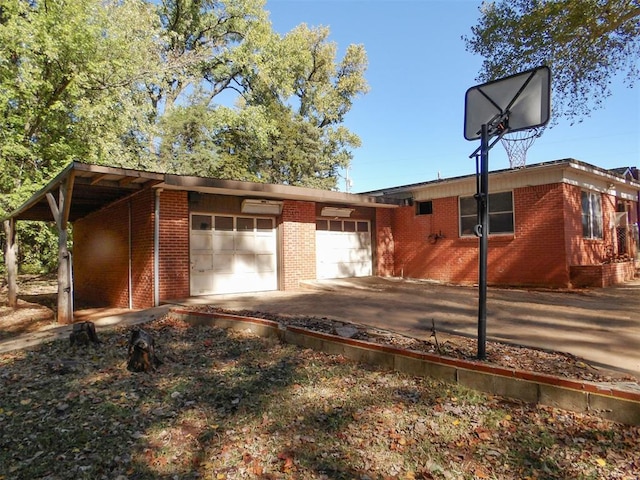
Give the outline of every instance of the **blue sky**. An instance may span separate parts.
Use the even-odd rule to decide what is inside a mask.
[[[303,22],[310,26],[330,26],[332,41],[337,42],[340,58],[349,44],[363,44],[367,52],[369,65],[366,75],[371,91],[356,100],[345,121],[345,126],[360,136],[363,146],[355,151],[349,174],[353,183],[351,192],[360,192],[475,173],[475,162],[469,156],[479,145],[479,141],[469,142],[463,137],[464,99],[466,90],[475,85],[482,59],[466,52],[462,36],[469,34],[479,15],[479,1],[463,0],[266,0],[274,30],[284,34]],[[565,119],[543,133],[528,150],[527,165],[570,157],[604,168],[640,165],[640,84],[632,89],[625,87],[621,80],[615,79],[613,94],[606,102],[605,108],[594,112],[580,124],[570,125]],[[489,153],[490,170],[509,168],[509,160],[500,142]],[[338,188],[344,191],[346,183],[342,180]]]

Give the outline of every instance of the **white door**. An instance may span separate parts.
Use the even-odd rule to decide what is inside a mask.
[[[316,240],[317,278],[322,279],[355,277],[368,276],[372,275],[372,257],[370,225],[369,221],[347,220],[330,220],[318,219],[316,223]]]
[[[190,254],[191,258],[190,285],[190,295],[197,295],[277,290],[277,273],[275,219],[271,218],[227,215],[223,214],[191,214]]]

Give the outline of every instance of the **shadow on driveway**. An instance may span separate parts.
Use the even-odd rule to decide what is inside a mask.
[[[622,285],[600,289],[568,291],[547,291],[520,289],[489,288],[487,303],[487,338],[491,340],[564,352],[582,357],[594,364],[627,371],[637,375],[640,371],[640,279]],[[373,326],[424,339],[430,337],[434,322],[437,331],[473,337],[477,335],[478,291],[475,287],[446,285],[429,282],[375,277],[306,282],[304,290],[260,292],[249,294],[203,296],[169,302],[186,305],[208,304],[224,309],[258,311],[278,314],[329,318]]]

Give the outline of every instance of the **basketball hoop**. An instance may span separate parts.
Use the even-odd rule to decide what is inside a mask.
[[[512,132],[508,132],[501,137],[500,140],[509,158],[510,168],[521,168],[525,166],[526,162],[527,151],[538,137],[542,134],[544,127],[538,127],[530,129]]]

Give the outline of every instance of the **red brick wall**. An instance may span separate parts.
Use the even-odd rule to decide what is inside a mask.
[[[581,188],[576,186],[565,185],[565,199],[567,216],[566,225],[568,263],[573,266],[582,265],[597,265],[606,260],[608,247],[613,247],[616,242],[614,238],[615,232],[611,227],[615,219],[616,203],[615,195],[602,194],[601,199],[603,214],[603,239],[588,239],[583,237],[581,218]]]
[[[490,254],[490,268],[495,270],[493,281],[504,284],[517,285],[539,285],[565,287],[569,285],[569,268],[565,248],[565,216],[563,208],[564,196],[564,183],[552,184],[521,188],[514,190],[515,235],[512,240],[506,242]]]
[[[376,275],[386,277],[395,275],[394,266],[394,233],[392,229],[392,216],[391,209],[376,209],[375,226],[375,234],[374,238],[375,244],[375,264],[373,274]]]
[[[569,270],[564,251],[563,210],[563,191],[561,183],[541,186],[522,188],[514,190],[515,231],[513,235],[494,235],[489,238],[488,267],[487,277],[490,284],[567,286],[569,281]],[[433,215],[415,215],[415,206],[402,207],[394,211],[392,220],[395,248],[395,274],[399,276],[428,279],[456,283],[474,283],[478,281],[479,241],[474,237],[459,237],[458,197],[433,199]]]
[[[477,281],[478,251],[476,238],[459,238],[458,203],[457,197],[433,199],[433,215],[415,215],[415,206],[402,207],[393,211],[393,227],[395,246],[395,275],[410,278],[431,279],[446,282],[465,283]]]
[[[76,301],[99,305],[107,305],[125,308],[129,307],[129,221],[131,221],[131,261],[132,305],[134,309],[153,307],[154,301],[154,247],[155,191],[147,190],[126,201],[117,203],[76,222],[74,226],[74,272]],[[187,297],[189,293],[189,225],[187,192],[163,191],[160,197],[160,214],[159,299],[164,300]]]
[[[155,191],[147,190],[132,198],[132,286],[133,308],[148,308],[154,305],[153,285],[154,271],[153,259],[154,237],[154,229]]]
[[[625,262],[623,263],[613,263],[601,265],[591,265],[571,266],[571,285],[576,288],[585,287],[605,287],[625,282],[634,278],[635,270],[633,262]]]
[[[316,232],[315,225],[316,215],[314,202],[284,201],[282,214],[280,218],[279,229],[281,233],[282,244],[281,261],[281,289],[286,290],[299,288],[300,280],[316,279],[316,259],[315,250]]]
[[[131,241],[132,291],[132,308],[145,308],[153,304],[153,207],[154,195],[152,191],[144,191],[126,201],[116,203],[75,222],[73,226],[74,238],[74,283],[76,304],[86,303],[92,305],[107,305],[125,308],[129,307],[129,241]],[[133,227],[130,240],[129,227],[130,222]]]
[[[119,202],[74,223],[74,271],[76,300],[98,305],[108,305],[127,308],[129,304],[129,214],[131,218],[131,270],[132,304],[133,309],[152,307],[154,302],[154,264],[153,259],[154,239],[155,193],[149,190],[134,196],[126,202]],[[160,300],[188,296],[188,222],[186,194],[177,192],[164,192],[161,197],[160,224],[161,243],[160,262]]]
[[[94,306],[111,306],[128,307],[128,265],[129,251],[128,242],[129,220],[129,203],[123,202],[73,223],[74,292],[74,300],[76,304],[76,308],[81,305]]]
[[[160,203],[160,233],[159,278],[159,297],[161,301],[174,299],[185,298],[189,296],[189,218],[188,193],[184,191],[166,191],[161,192]]]

